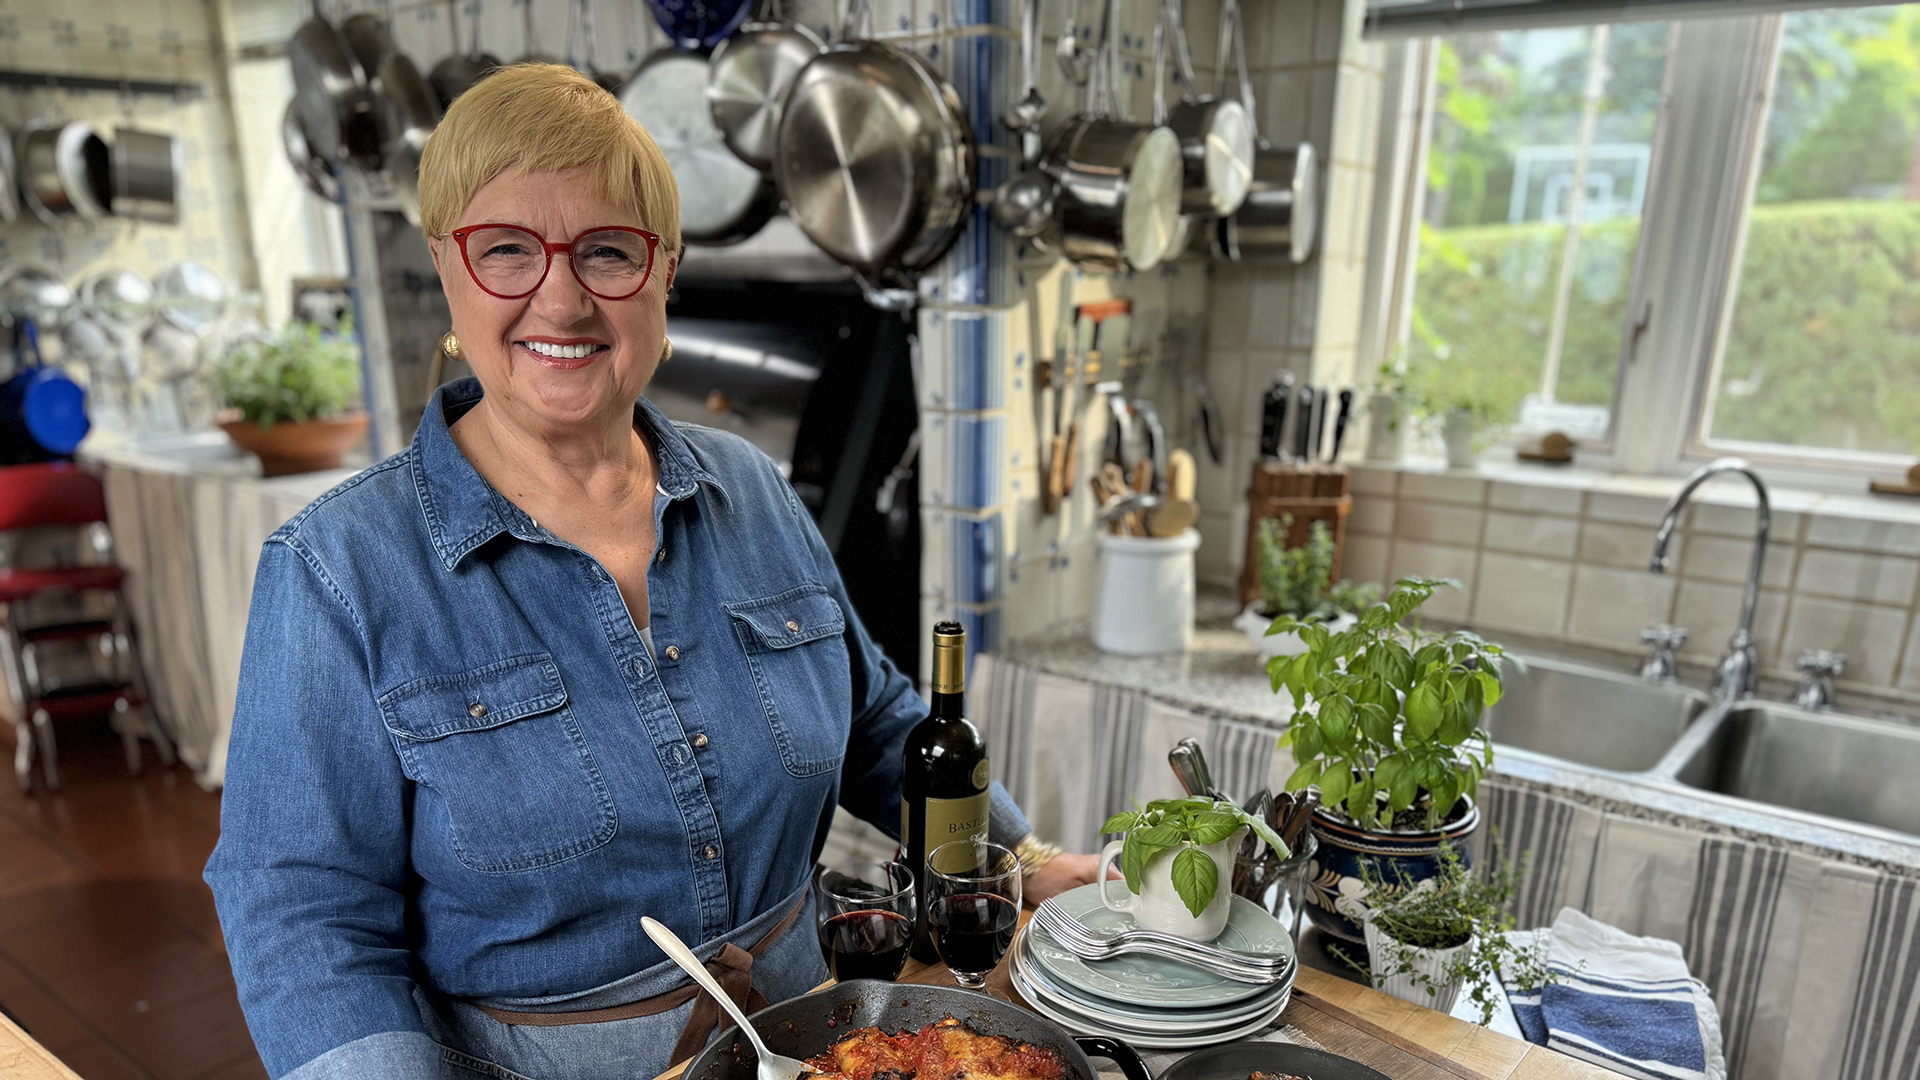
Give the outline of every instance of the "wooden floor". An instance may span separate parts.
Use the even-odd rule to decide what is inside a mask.
[[[63,789],[56,795],[22,795],[8,770],[0,782],[0,1007],[86,1080],[235,1080],[265,1076],[243,1022],[209,891],[199,877],[218,835],[219,796],[199,790],[183,768],[157,769],[150,758],[143,776],[128,776],[117,738],[80,724],[59,731]],[[11,741],[0,733],[10,766]]]

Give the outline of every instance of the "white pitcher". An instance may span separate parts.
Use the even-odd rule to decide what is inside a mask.
[[[1230,914],[1231,876],[1235,856],[1246,830],[1242,829],[1225,840],[1199,848],[1213,859],[1219,873],[1215,895],[1199,917],[1193,916],[1175,889],[1171,877],[1172,864],[1180,846],[1162,850],[1148,859],[1141,874],[1141,892],[1133,895],[1121,881],[1122,896],[1117,901],[1111,894],[1107,867],[1120,858],[1124,840],[1112,841],[1103,850],[1099,874],[1101,899],[1106,908],[1131,915],[1137,927],[1169,934],[1201,942],[1210,942],[1224,931]]]

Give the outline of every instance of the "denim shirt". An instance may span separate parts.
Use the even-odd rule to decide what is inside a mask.
[[[276,1078],[311,1062],[306,1075],[409,1075],[428,1045],[414,991],[499,1003],[564,1003],[667,962],[638,924],[652,914],[704,955],[803,890],[837,803],[892,835],[898,833],[902,743],[927,706],[864,632],[814,525],[771,460],[734,435],[670,422],[643,400],[634,419],[656,450],[658,548],[648,574],[650,654],[607,571],[590,555],[548,532],[478,476],[448,430],[482,395],[470,378],[440,389],[409,448],[341,484],[284,525],[262,546],[232,734],[220,841],[207,867],[247,1021],[267,1068]],[[1012,800],[995,784],[991,833],[1007,844],[1029,831]]]

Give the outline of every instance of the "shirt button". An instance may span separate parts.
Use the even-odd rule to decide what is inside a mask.
[[[680,651],[677,646],[669,645],[664,651],[666,657],[671,661],[677,661],[680,657]]]
[[[788,631],[798,633],[801,628],[797,621],[788,620],[785,625]]]
[[[716,846],[709,844],[702,848],[701,852],[702,858],[710,861],[716,859],[719,853]]]
[[[474,718],[482,718],[486,716],[488,712],[487,706],[482,703],[474,703],[468,708],[469,715]]]
[[[704,749],[708,747],[710,743],[709,737],[704,733],[697,733],[692,740],[692,745],[697,749]]]

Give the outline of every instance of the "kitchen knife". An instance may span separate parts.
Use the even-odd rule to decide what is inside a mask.
[[[1314,461],[1321,460],[1330,402],[1330,391],[1324,388],[1317,391],[1316,397],[1314,423],[1312,438],[1311,456]]]
[[[1328,458],[1329,462],[1337,462],[1341,451],[1345,432],[1354,398],[1354,391],[1350,389],[1342,389],[1339,393],[1339,405],[1334,427],[1332,450]]]
[[[1297,411],[1295,422],[1294,457],[1302,466],[1311,458],[1312,415],[1316,396],[1311,386],[1301,386],[1298,390],[1296,401]]]
[[[1263,397],[1260,451],[1263,460],[1277,460],[1281,458],[1282,435],[1289,403],[1292,395],[1292,374],[1284,372],[1276,376],[1275,380]]]

